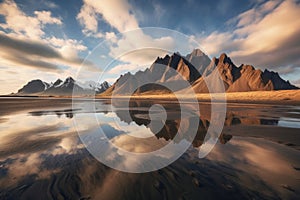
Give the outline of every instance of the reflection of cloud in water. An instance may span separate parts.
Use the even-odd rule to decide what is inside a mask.
[[[155,137],[150,137],[146,139],[141,138],[137,138],[129,135],[120,135],[118,136],[113,138],[111,141],[114,145],[123,149],[130,152],[142,153],[151,152],[161,148],[167,144],[169,143],[164,140],[159,140]]]
[[[234,138],[231,142],[224,146],[217,145],[211,153],[206,158],[212,161],[219,162],[223,165],[233,166],[235,170],[242,171],[252,175],[253,177],[257,177],[263,181],[275,191],[279,193],[278,195],[282,198],[291,198],[296,194],[291,191],[287,191],[283,186],[289,186],[292,190],[299,189],[299,180],[294,179],[299,176],[299,172],[293,167],[300,166],[299,152],[288,147],[261,139],[237,137]],[[242,173],[239,178],[243,181]]]
[[[167,167],[151,173],[137,174],[123,173],[109,168],[94,159],[82,145],[74,129],[72,120],[54,115],[33,116],[26,114],[17,114],[5,116],[6,120],[0,123],[0,199],[35,199],[38,195],[40,199],[56,199],[61,197],[72,199],[88,198],[97,199],[187,199],[209,198],[222,199],[242,199],[246,198],[261,199],[299,199],[299,172],[300,164],[298,151],[291,147],[276,143],[270,142],[264,131],[273,136],[275,133],[283,137],[272,139],[276,141],[284,141],[288,136],[292,136],[292,140],[297,140],[297,129],[276,127],[277,115],[283,115],[281,111],[269,114],[269,108],[263,108],[267,111],[258,111],[252,108],[245,111],[238,105],[231,116],[227,116],[227,133],[237,135],[225,145],[217,144],[211,153],[204,159],[198,159],[198,151],[192,148],[176,161]],[[94,124],[92,120],[94,114],[88,113],[75,114],[80,117],[84,126],[77,127],[81,132],[97,129],[101,126],[109,132],[108,136],[115,144],[128,150],[138,152],[151,150],[171,141],[172,136],[170,132],[157,139],[153,137],[147,142],[140,144],[126,132],[152,130],[143,124],[147,118],[146,113],[136,113],[138,123],[132,122],[126,131],[122,131],[122,126],[118,128],[114,124],[115,113],[96,113],[100,124]],[[110,148],[106,153],[113,161],[120,152]],[[130,165],[137,160],[118,160],[125,165]],[[201,145],[203,134],[199,134],[197,146]],[[220,137],[220,143],[225,143],[230,137]],[[170,131],[179,123],[169,122]],[[203,127],[209,125],[208,120],[202,120]],[[256,139],[249,137],[245,137],[246,133],[254,137],[262,137],[262,139]],[[186,131],[189,123],[185,122],[182,131]],[[249,112],[249,116],[244,116]],[[274,114],[274,118],[269,116]]]
[[[64,135],[63,134],[54,142],[50,142],[45,139],[45,142],[37,141],[34,144],[35,148],[28,152],[27,151],[23,151],[16,152],[9,157],[9,159],[2,158],[0,161],[2,164],[0,169],[6,171],[7,175],[6,175],[5,179],[0,180],[0,187],[3,188],[17,184],[22,181],[27,179],[30,177],[35,180],[44,179],[49,179],[52,175],[57,173],[61,171],[63,166],[57,166],[52,168],[52,169],[43,163],[48,159],[53,156],[68,155],[68,156],[77,154],[79,150],[84,149],[84,145],[80,142],[76,134],[77,133],[70,134],[68,133]],[[63,160],[59,162],[64,162]],[[9,182],[6,181],[9,180]]]
[[[60,144],[59,142],[51,152],[52,155],[69,154],[67,155],[76,154],[79,149],[82,149],[86,147],[81,143],[78,143],[78,138],[73,136],[71,137],[65,137],[61,139]]]
[[[76,132],[72,128],[72,122],[68,120],[63,121],[59,120],[55,117],[51,116],[30,116],[22,114],[18,114],[9,117],[8,120],[5,124],[1,124],[0,147],[0,159],[4,159],[8,156],[20,153],[27,153],[39,151],[49,149],[54,145],[60,142],[64,137],[69,136],[77,136]]]
[[[278,124],[279,126],[293,128],[300,128],[300,123],[299,119],[292,118],[282,117],[281,117]]]
[[[65,115],[65,117],[69,118],[73,118],[74,114],[78,111],[80,111],[80,109],[64,109],[60,110],[56,110],[36,111],[29,112],[29,114],[31,114],[33,116],[51,115],[56,115],[58,117],[62,117],[60,116]]]
[[[119,131],[121,135],[122,134],[125,134],[130,135],[134,137],[152,137],[153,135],[152,133],[146,126],[142,125],[138,125],[134,122],[128,123],[122,121],[121,122],[116,114],[116,113],[111,112],[106,114],[101,113],[97,113],[96,116],[98,120],[99,124],[99,125],[103,130],[105,134],[110,138],[112,138],[107,135],[111,135],[111,130],[104,130],[106,127],[104,126],[110,126],[113,132]]]
[[[48,170],[47,168],[43,168],[41,167],[42,163],[45,159],[41,157],[40,152],[36,152],[38,153],[26,154],[21,154],[17,156],[12,157],[10,162],[3,164],[3,167],[7,173],[5,179],[0,180],[0,187],[2,188],[13,187],[19,182],[30,177],[34,177],[35,180],[41,179],[45,179],[50,178],[51,175],[60,171],[60,169]]]
[[[42,166],[45,160],[46,160],[51,156],[76,154],[78,150],[85,148],[79,141],[76,131],[72,130],[72,122],[69,120],[60,120],[55,116],[32,116],[24,114],[16,114],[8,117],[6,122],[0,125],[1,130],[0,139],[0,172],[5,173],[5,178],[0,178],[0,188],[12,187],[26,180],[31,180],[49,179],[52,175],[61,171],[61,167],[56,167],[50,170],[48,167]]]
[[[57,125],[53,125],[51,126],[45,126],[29,129],[25,131],[21,131],[14,133],[1,135],[0,146],[0,159],[12,155],[16,153],[27,153],[34,152],[38,150],[46,149],[50,147],[54,144],[60,141],[59,137],[49,135],[39,136],[36,134],[43,133],[49,131],[49,132],[57,130],[60,127]]]
[[[124,170],[125,168],[129,172],[137,172],[143,169],[147,171],[153,171],[150,169],[158,169],[162,167],[166,166],[174,161],[180,156],[182,151],[189,147],[190,143],[183,140],[178,143],[170,143],[164,140],[159,140],[155,137],[147,138],[140,138],[132,137],[131,135],[123,134],[122,133],[114,137],[108,141],[106,140],[102,129],[96,129],[81,132],[80,137],[81,139],[95,158],[96,158],[101,162],[109,166],[113,166],[114,169]]]

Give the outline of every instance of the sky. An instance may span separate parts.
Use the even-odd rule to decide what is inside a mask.
[[[248,0],[239,1],[231,0],[202,1],[192,0],[167,0],[163,1],[153,0],[70,0],[66,1],[34,0],[0,0],[0,94],[7,94],[15,92],[30,80],[39,79],[49,82],[54,82],[57,78],[64,79],[70,75],[81,82],[89,80],[100,81],[108,80],[111,84],[122,74],[128,71],[135,72],[150,66],[157,56],[163,56],[167,53],[179,52],[184,56],[195,48],[199,48],[210,57],[217,57],[224,52],[229,56],[238,67],[241,63],[250,64],[259,69],[268,69],[278,72],[285,79],[300,87],[300,2],[295,0],[278,1]]]

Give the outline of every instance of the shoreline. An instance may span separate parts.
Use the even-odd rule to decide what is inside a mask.
[[[211,94],[207,93],[203,94],[197,94],[194,96],[183,94],[178,94],[178,97],[183,100],[195,99],[196,97],[199,102],[211,102],[212,99],[216,103],[220,102],[224,102],[225,99],[227,103],[241,103],[264,104],[279,104],[296,105],[300,105],[300,89],[296,90],[288,90],[266,91],[257,91],[245,92],[223,93],[215,93]],[[100,94],[95,96],[79,96],[75,97],[69,96],[48,96],[26,95],[21,96],[13,95],[0,95],[0,98],[14,98],[16,99],[21,98],[46,99],[70,99],[74,98],[79,99],[112,99],[127,99],[129,98],[135,100],[167,100],[172,101],[177,99],[174,94],[148,94],[139,96],[135,95],[131,96],[115,96],[113,97],[109,96],[105,96]]]

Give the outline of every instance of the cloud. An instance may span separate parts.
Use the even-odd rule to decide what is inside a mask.
[[[1,52],[0,54],[2,59],[0,63],[4,66],[8,66],[15,67],[20,65],[45,71],[46,69],[54,71],[58,70],[61,74],[62,68],[66,69],[81,66],[83,59],[78,56],[78,52],[87,50],[86,46],[82,44],[82,41],[66,38],[58,38],[54,36],[48,37],[43,30],[45,25],[48,24],[62,25],[62,21],[60,18],[52,17],[52,13],[49,11],[33,11],[34,16],[29,16],[19,9],[16,3],[11,0],[6,0],[0,4],[0,15],[3,15],[5,19],[5,23],[0,24],[0,28],[4,28],[4,31],[0,31],[0,45]],[[94,68],[94,64],[87,60],[85,63],[88,67]]]
[[[141,68],[139,65],[127,64],[122,64],[118,65],[114,67],[105,73],[109,74],[113,74],[118,75],[128,72],[129,72],[133,73],[137,71]]]
[[[61,48],[67,46],[69,46],[79,51],[83,51],[87,50],[87,47],[82,44],[82,41],[78,41],[73,39],[63,39],[52,36],[52,37],[44,39],[49,43],[56,47]]]
[[[0,4],[0,15],[4,15],[6,23],[4,24],[0,24],[0,27],[6,30],[10,30],[16,33],[25,35],[26,36],[30,38],[37,39],[38,39],[43,35],[45,34],[43,30],[42,31],[42,26],[46,24],[62,24],[61,20],[58,18],[52,17],[50,11],[36,11],[33,13],[37,16],[34,17],[28,16],[18,8],[17,4],[14,1],[10,0],[6,0]]]
[[[53,2],[47,1],[47,0],[42,2],[48,7],[54,9],[54,8],[58,8],[59,6]]]
[[[78,13],[77,18],[84,27],[84,31],[86,32],[90,31],[96,33],[98,29],[98,25],[97,18],[99,15],[112,27],[116,29],[120,32],[122,32],[138,28],[138,23],[135,17],[132,13],[132,8],[128,1],[124,0],[114,0],[108,1],[104,3],[98,0],[84,0],[84,3],[81,9],[79,15]]]
[[[89,32],[96,33],[98,29],[98,23],[95,9],[90,5],[84,1],[84,5],[81,7],[80,12],[77,16],[77,18],[82,25],[84,26],[83,33],[88,34]]]
[[[299,87],[300,87],[300,79],[292,81],[291,80],[292,84],[294,84]]]
[[[10,54],[13,52],[5,53],[1,52],[0,54],[2,58],[3,58],[10,61],[8,63],[12,65],[16,65],[18,64],[20,65],[38,69],[43,70],[49,71],[50,70],[55,70],[55,71],[60,68],[56,65],[48,62],[41,61],[36,59],[32,59],[21,54]]]
[[[76,49],[85,49],[85,47],[79,44],[73,40],[61,40],[53,38],[49,38],[49,42],[55,42],[53,43],[61,48],[57,49],[51,46],[46,42],[39,41],[26,39],[21,39],[10,37],[0,32],[0,48],[1,52],[0,54],[2,59],[0,62],[4,65],[18,65],[25,66],[42,70],[47,70],[45,69],[54,70],[61,69],[58,65],[72,66],[76,67],[81,65],[84,59],[78,58]],[[89,67],[94,67],[94,64],[86,60],[85,64]]]
[[[19,88],[21,84],[25,83],[29,80],[35,78],[41,78],[47,80],[54,79],[58,77],[62,78],[68,76],[75,76],[78,68],[81,66],[84,60],[79,56],[79,52],[83,52],[88,50],[81,40],[69,39],[66,35],[62,38],[57,37],[55,32],[50,33],[46,31],[47,25],[50,24],[57,26],[60,28],[64,28],[62,18],[53,16],[51,12],[46,10],[36,10],[31,13],[25,13],[20,8],[13,0],[6,0],[0,3],[0,15],[2,19],[0,25],[0,66],[6,68],[2,72],[3,77],[6,79],[2,84],[0,91],[3,95]],[[95,69],[95,64],[87,60],[83,64],[89,69]],[[7,73],[13,71],[19,74],[17,79],[9,73]],[[46,0],[41,3],[46,3]]]
[[[127,0],[113,0],[105,3],[105,4],[98,1],[90,0],[84,0],[84,3],[77,17],[79,21],[83,26],[83,33],[89,36],[94,36],[107,39],[110,50],[109,55],[113,58],[126,63],[132,64],[135,69],[137,65],[145,65],[153,62],[157,56],[163,56],[168,48],[169,49],[174,48],[174,42],[173,38],[168,36],[155,38],[149,35],[145,34],[139,26],[138,21],[135,16],[132,7]],[[103,33],[98,31],[98,21],[100,18],[113,28],[117,30],[120,34],[117,35],[113,32],[109,32]],[[161,11],[161,7],[156,7],[157,12]],[[145,48],[144,51],[141,47]]]
[[[51,17],[51,12],[49,11],[35,11],[34,14],[36,15],[38,20],[43,24],[60,24],[58,25],[62,24],[62,23],[61,19],[57,18],[55,18]]]
[[[117,40],[115,44],[110,47],[110,56],[124,62],[130,63],[136,65],[146,65],[152,64],[155,59],[159,56],[163,56],[167,53],[169,49],[173,49],[175,44],[172,37],[167,37],[153,38],[150,36],[143,33],[142,30],[136,30],[136,31],[124,33],[121,38]]]
[[[300,31],[298,27],[300,27],[300,20],[299,16],[300,10],[300,6],[296,1],[291,0],[282,2],[276,1],[269,1],[259,5],[242,13],[233,19],[229,20],[228,24],[235,24],[235,30],[225,32],[215,31],[208,35],[201,35],[198,37],[192,36],[191,39],[196,39],[207,53],[211,55],[216,55],[222,52],[229,53],[232,58],[238,63],[248,63],[259,67],[279,69],[281,71],[292,72],[300,62],[299,51],[300,53],[300,41],[299,39]],[[290,70],[283,69],[282,67],[290,68]]]
[[[237,27],[241,27],[257,23],[258,22],[268,13],[276,8],[280,2],[281,1],[275,0],[271,1],[268,1],[260,6],[256,7],[255,7],[244,12],[237,16],[238,17],[231,20],[233,22],[237,22]]]
[[[9,37],[2,33],[0,33],[0,45],[1,43],[0,49],[1,53],[0,54],[2,59],[0,62],[3,66],[9,65],[7,66],[17,65],[26,66],[31,68],[35,68],[43,70],[55,70],[59,69],[57,65],[50,61],[54,59],[63,60],[61,53],[55,49],[43,43],[39,42]]]
[[[41,56],[48,58],[60,58],[62,57],[60,53],[53,48],[40,42],[31,41],[27,40],[16,39],[9,37],[2,33],[0,33],[1,48],[12,49],[15,51],[21,52],[25,54],[27,54]]]

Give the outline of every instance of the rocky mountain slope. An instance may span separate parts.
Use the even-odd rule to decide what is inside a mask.
[[[128,73],[121,75],[111,87],[106,81],[100,84],[90,81],[83,83],[76,81],[70,76],[64,81],[59,79],[52,83],[48,83],[41,80],[33,80],[29,82],[18,91],[17,95],[51,95],[68,96],[73,94],[80,95],[96,94],[109,95],[120,95],[160,94],[171,93],[172,91],[187,92],[187,88],[191,88],[197,93],[209,93],[208,84],[210,84],[215,92],[223,91],[222,87],[218,88],[217,80],[220,80],[223,84],[226,92],[268,91],[273,90],[282,90],[297,89],[297,88],[281,78],[278,73],[272,71],[256,69],[251,65],[243,64],[237,67],[230,58],[224,53],[217,58],[215,56],[212,60],[199,49],[195,49],[190,53],[185,56],[180,55],[180,53],[176,53],[160,58],[158,57],[151,66],[143,71],[139,71],[134,74]]]
[[[237,67],[226,54],[222,53],[219,58],[213,58],[210,64],[206,69],[204,75],[197,80],[192,86],[196,93],[207,93],[208,91],[205,80],[209,81],[213,81],[219,73],[223,81],[226,92],[236,92],[259,91],[279,90],[296,89],[296,87],[292,85],[287,81],[283,80],[278,73],[266,70],[262,71],[259,69],[255,69],[252,65],[248,65],[242,64],[241,66]]]
[[[237,92],[258,91],[281,90],[297,89],[297,88],[281,78],[278,73],[266,70],[255,69],[252,65],[248,65],[242,64],[241,66],[237,67],[228,56],[224,53],[219,56],[219,58],[214,58],[211,60],[202,52],[198,48],[185,56],[175,53],[171,56],[167,55],[162,58],[157,58],[150,67],[143,71],[139,71],[135,74],[127,73],[123,75],[107,90],[102,95],[123,95],[149,93],[165,93],[173,91],[184,91],[187,87],[191,86],[196,93],[209,93],[207,84],[211,84],[215,87],[214,83],[220,75],[226,92]],[[222,91],[220,88],[213,88],[215,92]]]

